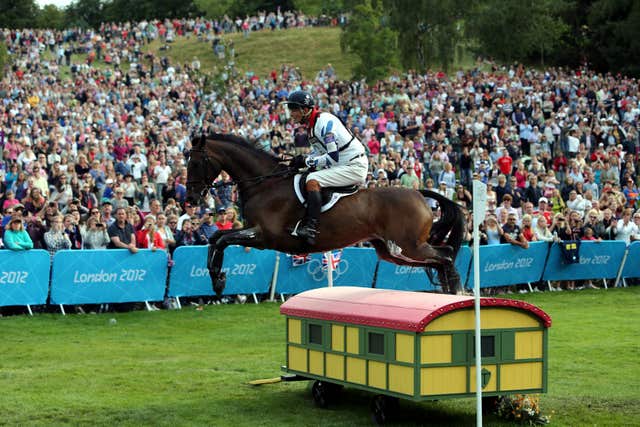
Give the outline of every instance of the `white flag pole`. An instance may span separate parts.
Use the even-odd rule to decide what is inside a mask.
[[[481,333],[480,310],[480,262],[479,249],[480,245],[479,230],[479,226],[484,219],[486,211],[487,201],[487,189],[485,184],[478,180],[473,180],[473,252],[474,274],[474,296],[475,318],[475,352],[476,358],[475,362],[476,372],[476,397],[477,401],[476,408],[477,413],[476,418],[478,427],[482,426],[482,388]]]
[[[327,271],[328,287],[333,287],[333,253],[334,252],[330,251],[324,254],[328,262],[327,265]]]

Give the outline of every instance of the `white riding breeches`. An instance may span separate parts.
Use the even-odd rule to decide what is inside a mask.
[[[355,185],[361,185],[365,183],[368,171],[368,161],[365,154],[343,165],[336,165],[329,168],[313,172],[307,176],[306,181],[317,180],[321,187],[337,187]]]

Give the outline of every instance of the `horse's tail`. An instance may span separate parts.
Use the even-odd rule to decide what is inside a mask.
[[[436,222],[434,222],[430,232],[429,243],[433,245],[439,245],[443,244],[446,238],[446,244],[452,248],[454,252],[454,257],[458,253],[464,235],[465,219],[464,215],[459,205],[441,194],[428,190],[418,190],[423,196],[437,201],[440,207],[441,212],[440,219]]]

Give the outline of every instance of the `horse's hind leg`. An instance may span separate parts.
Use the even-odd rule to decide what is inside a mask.
[[[444,293],[455,294],[460,294],[462,290],[461,278],[455,267],[452,262],[431,266],[436,270],[438,274],[438,280],[441,286]]]
[[[461,290],[460,277],[453,263],[453,249],[448,246],[434,247],[426,243],[421,244],[413,250],[407,251],[402,250],[399,257],[391,253],[387,244],[380,240],[373,240],[371,242],[380,258],[395,264],[417,267],[424,267],[432,283],[434,282],[433,275],[429,273],[431,268],[435,269],[438,273],[439,281],[445,293],[457,293]]]

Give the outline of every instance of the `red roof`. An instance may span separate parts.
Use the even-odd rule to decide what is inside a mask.
[[[297,295],[282,304],[280,311],[283,315],[334,321],[376,327],[415,332],[422,332],[431,321],[448,312],[474,306],[474,296],[464,296],[354,287],[332,287],[307,291]],[[480,304],[484,307],[507,307],[527,311],[539,318],[546,328],[551,326],[551,317],[540,309],[524,301],[494,298],[480,298]]]

